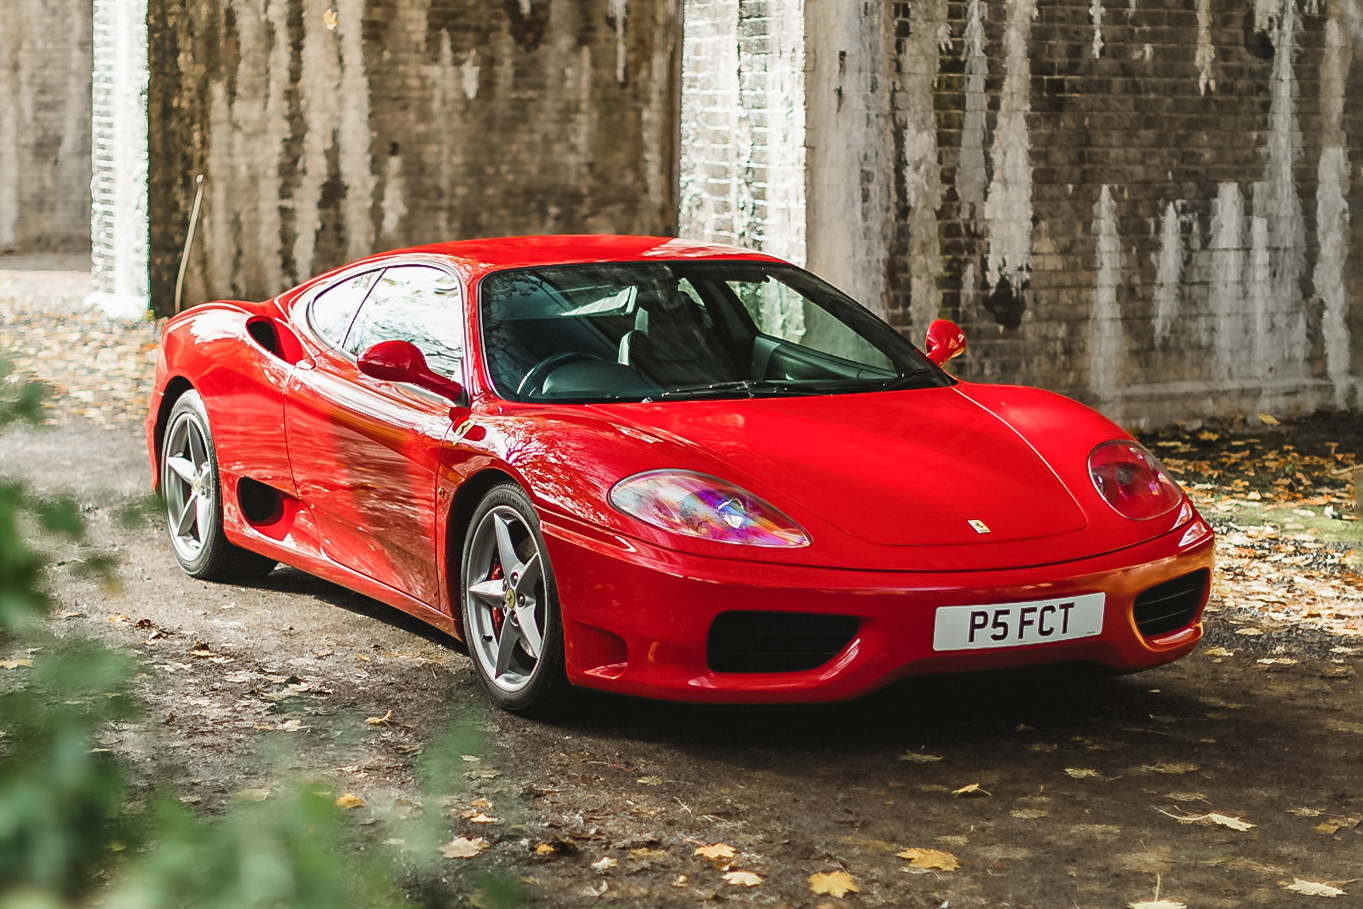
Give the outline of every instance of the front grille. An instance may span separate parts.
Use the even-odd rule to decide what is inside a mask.
[[[1206,594],[1210,575],[1208,569],[1201,569],[1155,586],[1138,595],[1133,605],[1133,616],[1140,633],[1148,638],[1180,629],[1191,622]]]
[[[764,673],[801,671],[817,668],[832,659],[850,642],[858,627],[858,619],[848,616],[773,612],[735,611],[720,614],[711,625],[707,643],[707,664],[712,671],[731,673]]]

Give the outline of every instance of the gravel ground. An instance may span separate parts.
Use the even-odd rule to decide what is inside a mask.
[[[468,660],[448,638],[386,607],[286,568],[253,587],[202,585],[177,571],[158,519],[138,518],[148,479],[139,427],[155,326],[107,322],[78,309],[79,288],[55,302],[0,302],[3,341],[21,369],[62,389],[47,428],[0,435],[0,471],[81,500],[92,529],[86,544],[55,549],[51,581],[63,634],[97,636],[138,655],[146,716],[105,730],[101,743],[124,757],[144,782],[163,781],[183,800],[211,814],[280,786],[290,773],[323,780],[365,802],[352,811],[357,845],[390,851],[418,899],[429,905],[485,905],[477,876],[491,868],[514,878],[537,906],[684,906],[715,899],[766,906],[1115,907],[1158,898],[1199,907],[1311,905],[1312,884],[1344,891],[1331,906],[1363,903],[1363,693],[1357,522],[1338,517],[1353,506],[1344,470],[1361,458],[1359,418],[1327,417],[1252,430],[1234,420],[1147,436],[1222,530],[1221,564],[1207,642],[1188,660],[1136,676],[1096,679],[1060,672],[916,680],[849,704],[794,708],[702,708],[584,695],[572,714],[550,725],[490,711],[478,695]],[[435,799],[417,782],[419,765],[451,721],[482,736],[452,772],[464,788],[454,799]],[[417,872],[401,841],[404,820],[415,816],[435,822],[447,836],[486,844],[473,859],[438,859],[436,876]],[[121,587],[103,588],[78,570],[95,551],[115,555]],[[18,280],[0,266],[0,289]],[[848,879],[859,889],[833,895]]]

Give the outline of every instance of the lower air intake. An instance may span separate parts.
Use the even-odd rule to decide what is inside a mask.
[[[855,617],[798,613],[735,611],[720,614],[711,625],[707,643],[707,662],[711,671],[731,673],[765,673],[802,671],[817,668],[832,659],[851,641],[859,626]]]
[[[1133,616],[1138,629],[1147,638],[1181,629],[1191,623],[1207,592],[1209,580],[1209,570],[1201,569],[1152,587],[1137,596],[1133,606]]]

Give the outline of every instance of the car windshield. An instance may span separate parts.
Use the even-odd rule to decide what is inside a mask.
[[[849,393],[947,385],[953,381],[897,332],[848,297],[803,270],[779,263],[729,261],[721,262],[616,263],[510,270],[487,275],[478,289],[486,361],[497,393],[508,400],[578,402],[767,397]]]

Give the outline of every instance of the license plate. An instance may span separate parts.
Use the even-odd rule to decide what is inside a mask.
[[[1105,594],[1100,592],[1063,598],[993,605],[939,607],[936,611],[933,649],[937,652],[1022,646],[1090,637],[1102,633]]]

